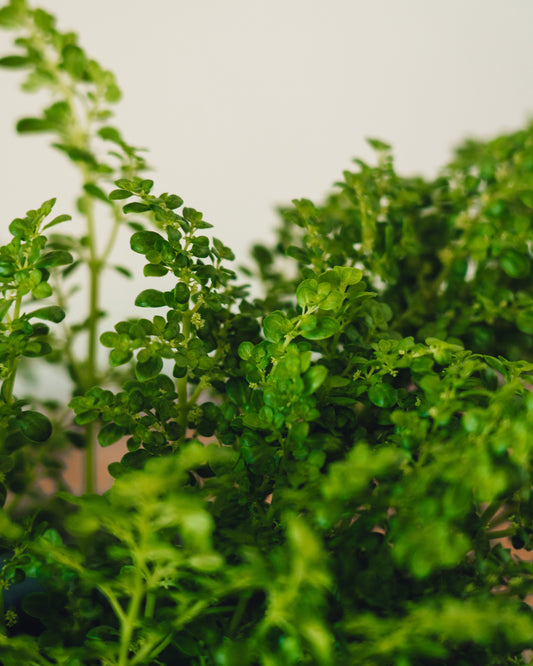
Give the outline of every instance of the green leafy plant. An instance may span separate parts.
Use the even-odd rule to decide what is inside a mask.
[[[532,456],[533,298],[530,278],[533,211],[533,125],[487,142],[466,141],[434,181],[397,175],[389,145],[374,139],[375,166],[358,161],[321,205],[302,198],[283,208],[275,247],[254,246],[255,267],[246,270],[263,284],[263,296],[254,299],[230,265],[234,253],[208,231],[212,225],[174,193],[154,194],[154,182],[140,175],[147,165],[108,120],[119,94],[113,76],[85,54],[72,33],[60,33],[51,15],[20,0],[12,0],[0,9],[0,26],[15,30],[17,52],[0,59],[0,65],[26,71],[25,89],[46,89],[52,101],[42,114],[19,121],[18,132],[46,132],[82,175],[77,208],[87,227],[81,238],[54,230],[68,227],[68,214],[49,220],[53,199],[9,224],[10,241],[0,248],[0,397],[1,549],[0,660],[2,664],[263,666],[307,664],[388,666],[524,664],[533,645],[532,566],[525,555],[533,548]],[[99,296],[120,224],[132,227],[131,250],[145,257],[146,286],[136,298],[131,318],[103,327]],[[42,359],[64,366],[73,386],[69,406],[17,396],[19,368]],[[102,495],[94,493],[94,449],[126,440],[128,452],[109,466],[114,485]],[[86,493],[74,496],[64,481],[60,454],[69,446],[83,447],[86,457]],[[88,316],[81,322],[69,322],[69,295],[80,270],[88,271]],[[96,241],[96,222],[107,215],[112,220],[110,236],[99,250]],[[108,368],[97,365],[97,339],[108,352]],[[57,489],[47,497],[39,485],[48,475]],[[74,341],[85,335],[85,353]]]

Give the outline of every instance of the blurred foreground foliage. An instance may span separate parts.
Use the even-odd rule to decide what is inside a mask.
[[[137,174],[145,165],[115,128],[99,129],[100,140],[113,142],[112,167],[75,133],[72,107],[54,103],[42,115],[18,122],[19,132],[70,133],[71,143],[56,145],[82,171],[85,181],[79,211],[94,225],[88,202],[95,198],[117,223],[131,224],[131,251],[144,256],[147,285],[134,302],[149,314],[122,321],[100,335],[100,343],[110,350],[107,370],[71,358],[70,341],[80,326],[61,338],[49,330],[69,317],[60,286],[79,264],[100,275],[107,263],[86,250],[92,242],[46,231],[70,218],[65,214],[48,221],[54,199],[9,224],[10,241],[0,248],[0,496],[1,587],[0,660],[3,665],[190,664],[200,666],[290,666],[299,664],[388,666],[525,664],[524,650],[533,647],[532,564],[523,555],[533,549],[533,393],[533,292],[531,279],[533,206],[533,125],[490,141],[466,141],[435,180],[397,175],[389,145],[374,139],[375,165],[358,160],[322,205],[303,198],[282,209],[276,245],[253,247],[256,266],[246,272],[261,279],[265,295],[254,300],[228,264],[235,256],[219,239],[205,235],[212,225],[174,193],[153,194],[154,182]],[[111,75],[86,56],[71,33],[58,33],[53,16],[13,0],[0,9],[0,26],[18,31],[17,53],[0,59],[0,65],[27,71],[26,89],[47,88],[55,95],[86,100],[97,124],[110,116],[96,101],[114,102],[120,95]],[[56,441],[62,431],[72,445],[88,447],[94,434],[103,448],[127,438],[128,453],[109,466],[115,484],[104,494],[71,495],[63,482]],[[73,384],[70,408],[15,395],[18,364],[42,358],[66,365]],[[43,473],[55,480],[57,491],[49,498],[38,490]],[[101,315],[94,309],[85,326],[95,333]]]

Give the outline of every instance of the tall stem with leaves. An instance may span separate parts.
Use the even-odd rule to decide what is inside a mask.
[[[106,189],[117,177],[134,177],[146,165],[137,150],[125,142],[118,130],[108,124],[112,113],[110,106],[120,100],[120,92],[113,75],[87,56],[78,44],[75,34],[58,32],[53,16],[40,9],[32,9],[25,0],[11,0],[0,12],[0,26],[17,32],[17,53],[0,58],[0,67],[25,70],[27,74],[22,86],[25,91],[47,90],[52,102],[39,116],[23,118],[17,124],[18,133],[52,133],[53,146],[67,156],[79,171],[82,189],[78,197],[78,210],[85,221],[85,231],[80,239],[65,234],[54,239],[57,244],[73,253],[77,259],[68,270],[69,274],[84,264],[88,272],[88,291],[86,316],[81,326],[66,326],[64,347],[70,350],[70,374],[75,380],[74,393],[80,393],[106,380],[106,373],[98,367],[97,348],[101,310],[101,280],[114,246],[118,229],[123,220],[120,207],[106,197]],[[85,465],[85,489],[90,492],[95,487],[95,428],[90,424],[84,431],[86,456]],[[108,210],[113,223],[100,249],[97,241],[98,215]],[[79,327],[86,333],[85,353],[79,356],[72,353],[72,341]],[[122,267],[111,267],[126,275],[129,271]]]

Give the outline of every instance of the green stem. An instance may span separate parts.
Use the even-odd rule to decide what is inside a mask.
[[[246,592],[248,593],[242,595],[239,599],[229,626],[228,632],[229,638],[233,637],[246,609],[247,604],[251,596],[251,591]]]
[[[113,206],[113,217],[114,215],[113,225],[106,245],[104,249],[100,258],[100,263],[103,267],[105,265],[114,246],[115,245],[121,221],[121,215],[120,210],[117,206]]]
[[[170,643],[175,633],[171,632],[157,644],[152,646],[148,645],[143,649],[139,650],[131,660],[131,665],[149,663]]]
[[[491,531],[487,532],[487,536],[490,540],[502,538],[515,535],[517,531],[517,526],[511,526],[511,527],[504,529],[492,532]]]
[[[127,666],[128,660],[128,655],[133,634],[133,632],[138,621],[139,612],[143,594],[143,587],[141,578],[139,576],[136,581],[134,592],[130,602],[127,615],[121,625],[121,639],[118,666]]]
[[[89,306],[87,352],[86,363],[86,373],[84,379],[84,389],[87,390],[95,384],[97,379],[97,358],[98,324],[100,288],[101,263],[97,255],[94,209],[91,197],[85,197],[86,214],[90,257],[88,264],[89,274]],[[95,463],[96,449],[95,424],[91,424],[85,431],[85,492],[90,493],[94,492],[95,486],[96,467]]]
[[[7,404],[12,402],[13,391],[15,380],[18,361],[17,356],[13,355],[9,361],[8,372],[8,377],[4,382],[4,386],[2,392],[4,400]],[[20,313],[22,298],[21,294],[17,294],[13,316],[13,321],[17,320],[20,316]]]
[[[186,430],[188,422],[188,413],[189,409],[188,398],[188,377],[186,373],[185,376],[177,379],[178,407],[178,423]],[[191,334],[191,313],[189,310],[184,313],[182,323],[182,331],[184,338],[184,344],[187,345]],[[181,441],[183,441],[185,436],[184,434]]]
[[[495,500],[488,505],[483,512],[480,518],[483,525],[487,525],[495,515],[502,506],[503,505],[501,500]]]
[[[6,634],[5,619],[5,611],[4,592],[4,588],[0,586],[0,634]]]
[[[145,609],[144,614],[145,618],[152,618],[154,614],[155,606],[155,595],[152,593],[147,593],[146,598]]]
[[[505,521],[506,519],[517,511],[518,507],[517,503],[510,503],[503,506],[503,511],[499,514],[492,518],[488,524],[488,528],[491,529]]]

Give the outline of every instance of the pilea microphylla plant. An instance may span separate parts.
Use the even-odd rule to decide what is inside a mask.
[[[0,554],[0,662],[3,666],[188,664],[195,666],[361,665],[386,666],[525,664],[533,641],[533,615],[526,598],[532,593],[533,505],[532,480],[533,430],[533,291],[531,279],[533,204],[533,126],[487,142],[467,141],[434,181],[397,175],[389,145],[374,139],[375,166],[358,160],[322,205],[301,198],[282,210],[276,247],[255,246],[249,276],[261,279],[264,296],[252,299],[231,268],[232,251],[209,233],[210,223],[173,193],[157,194],[141,154],[112,123],[112,106],[121,96],[113,75],[85,54],[73,33],[60,33],[52,16],[19,0],[0,7],[0,26],[13,31],[15,51],[0,59],[0,66],[25,72],[23,89],[50,95],[44,112],[17,122],[19,133],[46,133],[81,175],[75,215],[86,222],[82,236],[71,235],[67,213],[52,214],[53,198],[5,225],[0,253]],[[102,320],[101,284],[112,275],[113,250],[120,227],[131,227],[131,251],[145,257],[146,286],[136,298],[133,318],[113,324]],[[18,394],[22,369],[40,369],[44,361],[63,368],[72,385],[70,405]],[[95,494],[94,453],[125,439],[129,452],[108,467],[115,481],[108,492]],[[64,479],[61,455],[74,446],[85,453],[85,493],[74,497]],[[89,308],[80,322],[69,319],[69,302],[85,270]],[[98,344],[108,349],[108,364],[98,364]],[[51,495],[42,491],[44,479],[57,488]]]

